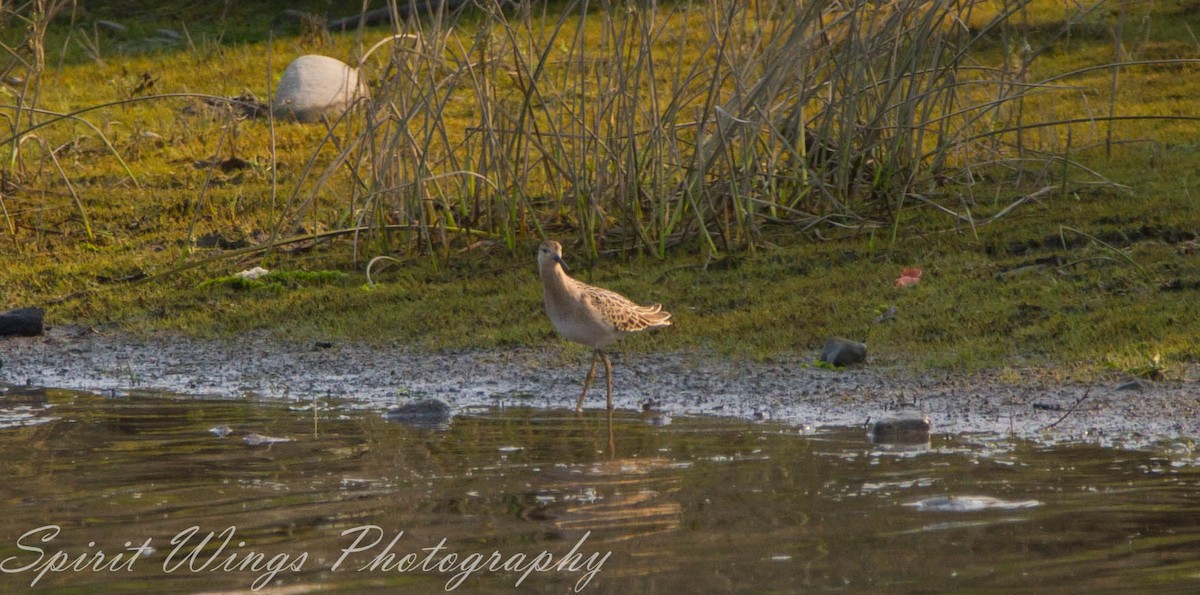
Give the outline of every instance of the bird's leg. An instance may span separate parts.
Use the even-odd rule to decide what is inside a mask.
[[[578,413],[582,411],[582,406],[586,395],[594,378],[595,371],[596,367],[597,359],[600,354],[600,350],[594,350],[590,369],[586,377],[582,392],[581,393],[577,402],[576,411]]]
[[[608,445],[610,459],[615,458],[615,445],[613,421],[613,410],[609,409],[607,412]]]
[[[607,390],[607,408],[610,415],[613,410],[612,395],[612,365],[610,360],[606,353],[598,351],[598,352],[603,358],[606,370]]]

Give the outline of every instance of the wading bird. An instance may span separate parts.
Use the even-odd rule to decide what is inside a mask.
[[[669,326],[671,314],[663,310],[660,304],[641,306],[619,294],[602,288],[591,286],[570,277],[562,257],[562,247],[557,241],[546,241],[539,246],[538,257],[539,272],[543,283],[545,309],[556,331],[565,339],[593,348],[592,362],[576,407],[577,412],[582,410],[583,401],[594,378],[597,360],[602,359],[605,365],[607,382],[607,409],[612,412],[612,364],[604,348],[629,334]]]

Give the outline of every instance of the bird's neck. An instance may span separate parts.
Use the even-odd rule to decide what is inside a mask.
[[[540,269],[540,275],[546,290],[558,292],[565,291],[569,281],[569,277],[558,263],[552,262]]]

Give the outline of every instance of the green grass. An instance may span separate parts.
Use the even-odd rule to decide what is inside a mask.
[[[906,127],[897,114],[913,106],[932,109],[908,134],[869,141],[834,119],[822,129],[850,150],[829,169],[799,163],[773,131],[713,148],[717,157],[697,178],[690,156],[705,140],[685,123],[712,107],[703,91],[709,85],[727,94],[746,93],[753,81],[682,70],[692,63],[739,57],[758,75],[772,62],[738,45],[725,56],[709,45],[703,8],[646,16],[660,33],[643,39],[597,7],[585,19],[558,19],[559,2],[541,15],[467,15],[450,27],[430,20],[405,25],[443,43],[411,66],[409,82],[384,78],[371,92],[407,118],[368,121],[361,113],[334,127],[238,120],[183,94],[266,96],[289,59],[316,51],[348,60],[391,32],[382,29],[317,38],[287,33],[266,42],[264,20],[189,19],[190,43],[150,50],[137,41],[156,24],[151,14],[133,20],[132,34],[89,45],[60,18],[49,25],[35,106],[58,114],[94,107],[73,121],[1,107],[6,153],[0,198],[0,306],[49,305],[51,324],[115,325],[137,331],[180,330],[197,336],[232,337],[251,329],[273,329],[285,337],[354,340],[435,350],[559,345],[542,312],[532,250],[544,236],[564,241],[575,275],[674,312],[673,327],[626,342],[625,349],[715,352],[733,358],[765,359],[811,353],[833,334],[867,342],[876,361],[918,370],[1058,369],[1064,373],[1184,376],[1200,354],[1200,211],[1192,173],[1200,170],[1198,65],[1163,62],[1121,68],[1084,69],[1112,61],[1195,59],[1200,51],[1186,26],[1186,2],[1112,3],[1077,16],[1048,1],[1032,4],[972,44],[963,66],[987,66],[986,81],[1021,54],[1012,48],[1049,44],[1023,75],[1031,82],[1083,71],[990,106],[999,87],[980,84],[964,90],[958,101],[978,101],[983,137],[956,145],[936,142],[935,91],[863,98],[859,118]],[[529,63],[438,61],[431,52],[458,57],[458,46],[500,52],[524,31],[543,44],[523,56]],[[773,21],[765,18],[730,30],[748,48],[772,44]],[[821,97],[780,95],[746,112],[771,120],[787,102],[815,111]],[[973,35],[1010,2],[983,4],[968,20]],[[866,68],[837,73],[848,88],[887,79]],[[636,40],[625,63],[599,49],[623,36]],[[642,130],[657,116],[665,134],[629,144],[623,131]],[[232,280],[232,273],[261,265],[275,272],[258,282]],[[373,270],[374,288],[366,286],[365,263],[380,253],[400,259]],[[901,268],[925,270],[916,288],[895,288]],[[28,88],[10,87],[0,105],[35,99]],[[14,50],[12,74],[32,79],[22,48]],[[246,165],[223,172],[211,163],[235,156]],[[385,60],[372,58],[367,73],[380,82]],[[156,80],[152,93],[135,92],[145,73]],[[609,111],[594,120],[577,115],[599,104]],[[924,74],[896,74],[925,90]],[[1103,120],[1115,116],[1175,116],[1171,119]],[[487,136],[480,106],[495,119]],[[940,132],[965,137],[967,126]],[[631,96],[653,104],[624,106]],[[894,306],[891,320],[874,321]]]

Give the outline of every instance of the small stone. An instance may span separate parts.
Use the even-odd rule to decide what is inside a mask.
[[[867,346],[862,343],[838,337],[831,337],[825,342],[820,355],[820,360],[835,366],[847,366],[863,362],[867,354]]]

